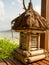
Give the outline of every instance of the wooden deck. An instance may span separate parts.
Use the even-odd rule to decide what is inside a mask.
[[[17,60],[12,58],[7,58],[9,59],[1,59],[0,61],[0,65],[25,65],[23,64]],[[49,56],[48,58],[35,62],[29,65],[49,65]]]
[[[24,65],[24,64],[17,60],[13,58],[8,58],[6,59],[0,59],[0,65]],[[49,65],[49,55],[48,57],[42,60],[35,62],[31,64],[28,65]]]

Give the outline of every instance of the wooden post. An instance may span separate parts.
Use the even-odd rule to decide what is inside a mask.
[[[40,35],[39,33],[38,40],[38,49],[40,49]]]
[[[48,22],[49,20],[49,0],[42,0],[41,5],[41,16],[42,16],[47,19]]]
[[[45,19],[46,17],[46,0],[41,0],[41,17],[42,15]]]
[[[42,33],[40,36],[40,48],[46,49],[45,48],[45,33]]]
[[[27,37],[26,48],[27,51],[30,51],[30,47],[31,39],[30,41],[31,33],[27,33]]]
[[[49,23],[49,0],[41,0],[41,17],[42,15],[45,19],[46,17],[46,19]],[[43,36],[44,39],[42,43],[41,42],[42,46],[41,47],[46,49],[47,51],[48,49],[48,45],[49,41],[48,43],[49,36],[48,38],[49,34],[48,33],[49,31],[46,31],[46,33],[41,35],[42,36],[41,39]],[[42,42],[42,39],[41,40]]]

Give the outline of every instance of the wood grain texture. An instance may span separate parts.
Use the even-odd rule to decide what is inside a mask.
[[[9,58],[5,59],[0,59],[0,65],[24,65],[24,64],[14,58]],[[49,65],[49,57],[48,57],[44,59],[30,64],[26,64],[29,65]]]

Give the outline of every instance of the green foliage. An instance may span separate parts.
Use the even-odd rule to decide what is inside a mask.
[[[12,53],[15,47],[16,49],[18,46],[18,44],[13,44],[15,43],[6,38],[3,39],[1,39],[0,42],[0,58],[3,58],[1,59],[6,58],[13,56],[12,55]]]

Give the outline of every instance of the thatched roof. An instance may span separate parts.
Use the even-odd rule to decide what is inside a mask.
[[[13,20],[12,19],[11,25],[12,23],[12,29],[15,30],[41,30],[41,31],[49,29],[48,28],[48,21],[47,23],[46,19],[41,16],[35,11],[34,10],[32,6],[32,3],[30,1],[28,8],[29,9],[26,9],[24,13],[23,13],[19,16]]]

